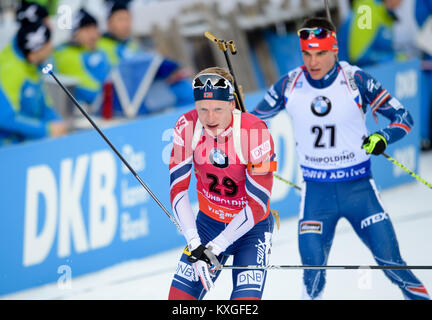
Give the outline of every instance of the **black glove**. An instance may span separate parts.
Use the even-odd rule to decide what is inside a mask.
[[[387,146],[387,141],[381,134],[375,133],[364,139],[362,147],[366,150],[366,153],[371,154],[378,155],[382,154],[385,150]]]
[[[213,253],[207,248],[201,244],[198,247],[191,251],[191,253],[188,257],[187,260],[192,263],[199,261],[197,260],[201,260],[211,265],[214,256],[216,260],[217,260]]]

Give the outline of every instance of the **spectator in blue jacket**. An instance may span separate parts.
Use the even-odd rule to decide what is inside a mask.
[[[34,23],[27,22],[22,24],[13,40],[0,53],[0,146],[51,136],[56,137],[66,133],[66,126],[57,112],[50,104],[49,99],[43,88],[40,69],[40,64],[46,60],[52,51],[50,40],[51,33],[47,26],[38,21]]]

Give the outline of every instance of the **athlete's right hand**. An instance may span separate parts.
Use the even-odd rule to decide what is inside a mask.
[[[385,150],[387,146],[387,142],[385,138],[380,134],[379,133],[375,133],[364,139],[362,148],[363,147],[365,149],[367,154],[379,155],[383,153]]]

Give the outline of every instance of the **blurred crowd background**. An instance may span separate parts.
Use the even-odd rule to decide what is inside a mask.
[[[52,63],[57,76],[102,127],[155,113],[168,112],[174,108],[193,104],[191,77],[201,69],[215,65],[226,66],[225,58],[219,49],[203,35],[208,30],[221,39],[234,40],[239,53],[231,58],[237,80],[245,94],[262,91],[288,71],[302,64],[300,49],[296,30],[306,17],[326,15],[324,0],[115,0],[30,0],[22,1],[0,0],[0,147],[46,137],[57,137],[77,130],[88,129],[89,125],[58,85],[48,76],[43,76],[40,70],[47,63]],[[338,30],[339,58],[362,67],[413,59],[421,59],[422,77],[421,104],[426,110],[427,125],[422,127],[421,142],[423,149],[431,149],[431,100],[430,89],[432,85],[432,0],[329,0],[331,17]]]

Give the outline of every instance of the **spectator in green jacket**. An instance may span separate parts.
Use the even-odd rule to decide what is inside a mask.
[[[339,47],[339,59],[347,61],[358,66],[362,66],[385,62],[400,58],[395,51],[393,47],[393,26],[397,19],[394,10],[400,5],[402,0],[354,0],[352,4],[352,9],[347,19],[342,25],[338,33]]]
[[[71,41],[61,45],[54,51],[53,58],[54,65],[60,74],[66,75],[74,78],[79,82],[74,90],[75,97],[79,102],[91,105],[97,110],[100,106],[100,99],[102,96],[103,85],[109,74],[110,68],[109,62],[105,53],[101,50],[97,49],[96,45],[100,35],[96,19],[85,10],[81,9],[73,19],[73,24],[72,37]]]
[[[117,66],[122,59],[135,55],[142,49],[137,41],[131,38],[132,17],[127,4],[123,2],[111,2],[111,8],[109,12],[107,25],[108,29],[98,41],[98,47],[105,52],[108,56],[111,66]]]
[[[44,90],[41,77],[40,66],[52,52],[52,46],[50,42],[50,29],[39,21],[35,23],[24,22],[13,39],[0,53],[0,146],[47,137],[55,137],[65,134],[67,130],[66,126],[57,112],[51,105],[49,99]]]

